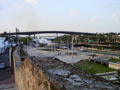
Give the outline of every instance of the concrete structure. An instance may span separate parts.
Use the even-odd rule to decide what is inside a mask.
[[[18,87],[19,90],[98,90],[96,89],[103,90],[116,90],[120,88],[119,86],[115,85],[112,84],[102,79],[97,77],[93,77],[92,75],[85,72],[81,70],[78,70],[74,68],[70,65],[60,61],[58,59],[51,57],[40,57],[42,58],[35,56],[29,57],[25,57],[22,59],[20,59],[16,51],[15,53],[14,51],[15,72],[15,75],[16,83]]]
[[[118,80],[117,76],[118,78],[118,74],[117,71],[112,71],[114,72],[109,72],[96,74],[96,76],[98,76],[110,81],[117,81]]]
[[[73,55],[71,54],[76,55],[79,53],[76,51],[66,51],[66,55]]]
[[[109,61],[102,58],[98,58],[100,57],[91,59],[91,61],[98,62],[98,63],[108,65]]]
[[[89,33],[81,32],[67,31],[56,31],[50,30],[52,31],[35,31],[23,32],[19,32],[15,33],[17,32],[10,33],[6,33],[6,35],[31,35],[40,34],[51,33],[54,34],[52,33],[56,33],[59,34],[57,33],[63,34],[67,34],[80,35],[96,35],[96,33]],[[1,32],[1,34],[2,34],[2,33]]]
[[[120,63],[115,63],[109,62],[109,68],[116,69],[116,70],[120,69]]]
[[[7,43],[9,42],[4,40],[7,38],[3,37],[0,37],[0,53],[4,53],[6,49],[7,47],[8,49],[9,44]]]
[[[72,59],[72,55],[66,55],[66,50],[58,51],[46,51],[42,48],[37,48],[29,47],[28,50],[28,55],[31,56],[44,57],[53,57],[58,59],[66,63],[70,64],[75,63],[81,60],[86,60],[90,58],[91,57],[87,55],[90,53],[86,53],[82,52],[83,53],[78,52],[77,55],[73,55],[73,57]],[[27,50],[26,51],[27,53]],[[69,53],[69,50],[68,51]]]

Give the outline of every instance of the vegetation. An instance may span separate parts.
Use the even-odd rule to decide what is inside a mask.
[[[115,70],[111,69],[104,65],[93,62],[85,60],[81,61],[80,61],[74,65],[76,68],[85,70],[85,71],[93,74],[102,73],[114,71]]]
[[[69,41],[67,42],[71,42],[72,38],[70,35],[63,35],[63,36],[55,38],[56,39],[52,41],[57,42],[58,42],[58,43],[62,41],[64,42]]]
[[[120,37],[119,39],[120,36],[117,35],[120,35],[120,33],[117,33],[111,32],[109,33],[99,33],[95,35],[77,35],[73,41],[75,45],[76,44],[78,45],[76,46],[81,46],[81,44],[85,44],[83,46],[87,47],[92,47],[94,43],[94,48],[96,48],[100,50],[107,49],[118,50],[119,49],[120,50],[119,44],[118,44],[120,41]],[[56,39],[52,41],[57,42],[58,42],[58,43],[62,41],[62,43],[66,43],[68,45],[69,44],[70,45],[71,44],[72,36],[70,35],[64,35],[56,38],[54,38]],[[88,43],[88,46],[87,45]]]
[[[40,47],[44,47],[46,45],[41,43],[40,42]]]
[[[114,47],[112,44],[111,48],[113,51],[117,49],[117,46],[114,45]]]
[[[119,79],[120,77],[120,69],[119,68],[117,72],[118,72]]]
[[[120,85],[120,69],[118,69],[117,71],[118,73],[118,77],[119,83]]]
[[[29,37],[21,37],[21,42],[22,40],[23,44],[27,45],[28,43],[29,45],[31,40],[33,40]]]
[[[116,38],[118,37],[119,33],[109,32],[111,33],[100,33],[96,35],[93,36],[93,35],[88,36],[82,35],[77,36],[77,40],[74,40],[74,42],[81,42],[82,43],[89,42],[89,40],[93,40],[95,44],[96,43],[102,43],[109,42],[110,44],[110,42],[114,43]],[[71,41],[72,39],[71,35],[64,35],[59,37],[58,37],[53,41],[58,41],[59,42],[61,40],[65,42],[67,41]],[[113,37],[114,37],[114,38],[113,39]]]
[[[21,50],[20,48],[20,56],[26,56],[27,55],[22,48]]]
[[[0,37],[5,37],[7,41],[8,40],[10,39],[6,34],[6,32],[4,32],[4,33],[0,35]]]
[[[16,44],[18,40],[15,36],[13,40]]]
[[[62,51],[59,49],[55,49],[51,48],[53,49],[41,49],[39,50],[48,51]]]
[[[19,38],[15,37],[14,38],[13,40],[16,44],[19,40],[22,42],[23,42],[24,45],[30,44],[30,41],[33,40],[29,37],[20,37],[20,39]]]
[[[102,50],[105,48],[102,46],[96,46],[97,49]]]
[[[114,62],[112,63],[120,62],[120,60],[111,58],[110,60],[109,58],[109,62]]]

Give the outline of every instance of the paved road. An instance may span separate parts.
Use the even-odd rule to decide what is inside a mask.
[[[15,84],[9,84],[5,85],[0,85],[0,90],[17,90],[17,88]]]
[[[8,49],[4,54],[0,54],[0,63],[5,63],[9,68],[9,54]]]
[[[62,54],[58,55],[58,51],[47,51],[41,50],[37,48],[31,47],[29,47],[28,51],[28,55],[31,56],[44,57],[53,57],[57,58],[62,61],[70,64],[71,62],[71,64],[74,63],[79,62],[77,61],[89,59],[89,56],[87,56],[91,53],[84,52],[86,53],[82,52],[78,52],[78,54],[73,56],[73,57],[72,59],[72,55],[66,55],[66,50],[60,51],[61,53]]]
[[[17,89],[13,87],[17,87],[13,84],[15,84],[14,77],[14,76],[11,72],[11,70],[9,66],[9,54],[7,50],[5,53],[5,54],[0,55],[0,63],[5,63],[7,67],[8,68],[2,69],[0,69],[0,90],[17,90]]]

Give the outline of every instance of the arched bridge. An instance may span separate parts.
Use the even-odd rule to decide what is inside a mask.
[[[55,33],[66,34],[79,35],[96,35],[96,33],[88,33],[82,32],[68,31],[30,31],[26,32],[19,32],[7,33],[4,34],[8,35],[31,35],[40,34],[44,34],[51,33],[51,34]]]

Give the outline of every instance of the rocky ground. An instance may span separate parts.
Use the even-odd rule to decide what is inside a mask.
[[[101,78],[96,77],[92,75],[81,70],[78,70],[70,65],[63,62],[55,58],[49,57],[43,57],[39,58],[41,57],[32,56],[31,58],[30,56],[30,62],[37,66],[45,75],[49,77],[49,79],[56,83],[60,89],[61,90],[119,90],[120,86],[119,86],[112,84],[109,82]]]

